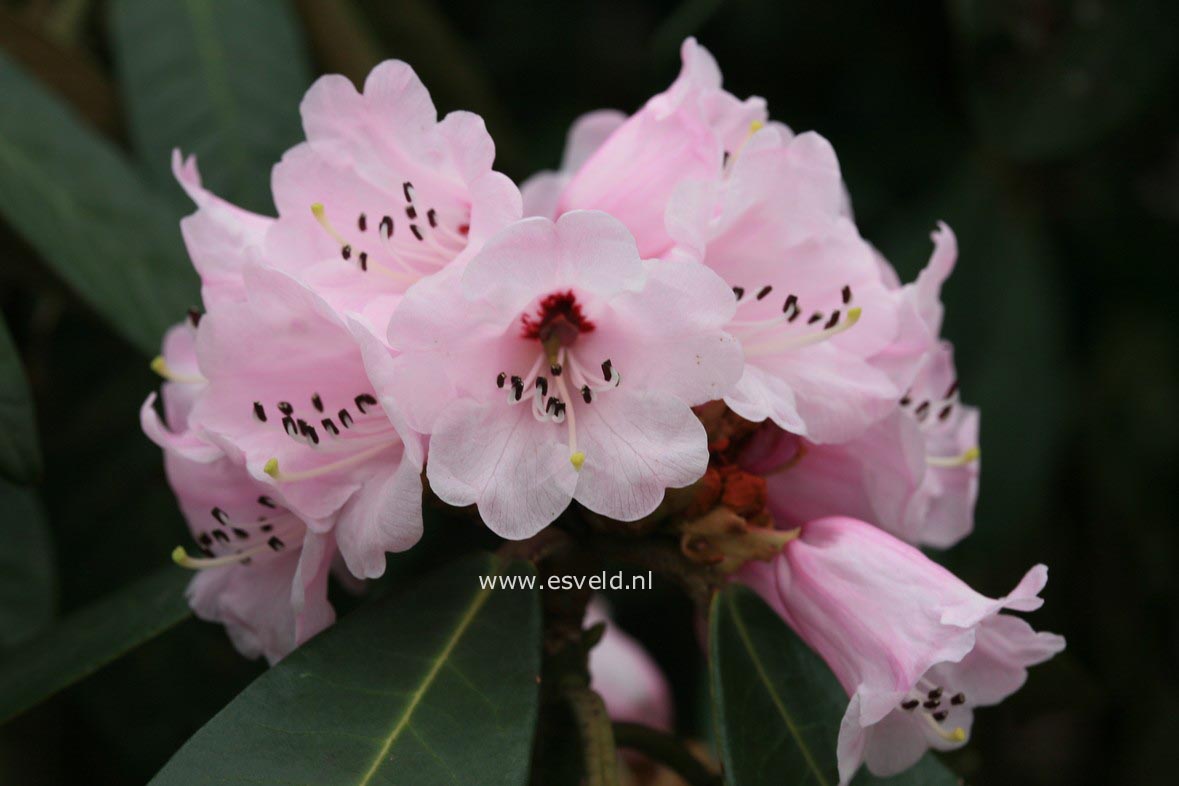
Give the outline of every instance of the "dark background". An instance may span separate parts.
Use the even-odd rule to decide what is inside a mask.
[[[861,229],[909,278],[925,263],[934,221],[947,219],[961,239],[959,265],[948,287],[946,332],[957,346],[963,398],[983,407],[983,481],[975,534],[944,558],[981,592],[1001,595],[1036,561],[1050,564],[1051,578],[1035,625],[1067,635],[1069,650],[1033,673],[1027,688],[1001,707],[980,712],[973,743],[949,761],[972,784],[1172,783],[1179,730],[1176,627],[1179,542],[1175,528],[1179,326],[1174,307],[1179,229],[1179,34],[1173,2],[1136,0],[911,3],[687,0],[683,2],[472,0],[414,2],[296,3],[317,70],[360,77],[382,56],[402,57],[418,69],[442,111],[462,107],[484,114],[499,148],[499,167],[516,178],[557,163],[568,123],[594,107],[635,108],[675,77],[681,38],[694,34],[718,57],[731,92],[766,96],[775,119],[828,136],[839,153]],[[142,356],[107,329],[8,228],[0,224],[0,304],[31,376],[47,467],[41,491],[53,529],[63,613],[163,564],[185,534],[161,471],[159,453],[138,431],[136,410],[155,382]],[[220,629],[191,620],[0,730],[0,784],[126,784],[146,781],[182,742],[260,671],[234,653]],[[82,3],[70,38],[50,31],[49,3],[0,3],[0,48],[58,89],[93,126],[123,146],[128,142],[106,47],[104,3]],[[699,659],[687,606],[668,592],[616,598],[623,623],[650,645],[676,682],[680,727],[700,735]],[[667,602],[672,613],[647,613]]]

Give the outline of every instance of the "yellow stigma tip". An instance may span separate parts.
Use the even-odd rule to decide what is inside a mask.
[[[857,306],[848,310],[846,320],[849,327],[857,322],[860,318],[862,314],[862,308]]]
[[[188,556],[184,547],[182,546],[178,546],[171,552],[171,557],[174,563],[178,565],[183,565],[188,560]]]
[[[585,453],[581,451],[577,451],[570,456],[570,461],[575,470],[580,470],[584,464],[586,458]]]
[[[164,357],[162,355],[158,355],[151,361],[150,366],[151,370],[161,377],[167,378],[168,374],[168,367]]]
[[[966,733],[962,727],[956,727],[951,733],[949,737],[950,741],[955,742],[964,742],[966,739]]]
[[[970,448],[963,453],[962,457],[965,462],[971,462],[979,459],[981,454],[980,448],[976,446],[971,448]]]
[[[277,478],[279,473],[279,466],[277,458],[272,458],[268,460],[264,466],[264,472],[273,478]]]
[[[750,127],[750,134],[755,133],[760,130],[765,126],[764,122],[756,120],[751,122]]]
[[[325,210],[323,203],[313,203],[311,206],[311,211],[317,218],[321,218],[324,214]]]

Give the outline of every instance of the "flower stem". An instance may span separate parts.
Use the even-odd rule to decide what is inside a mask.
[[[585,784],[589,786],[618,786],[619,780],[614,732],[603,701],[599,695],[589,687],[568,689],[565,693],[565,697],[574,715],[582,744]]]
[[[640,724],[618,722],[613,724],[615,743],[620,748],[627,748],[643,754],[651,759],[668,767],[678,774],[691,786],[723,786],[723,777],[706,766],[683,745],[681,741],[672,735]]]

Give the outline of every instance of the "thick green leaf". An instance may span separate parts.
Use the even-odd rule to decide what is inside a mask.
[[[128,585],[117,592],[67,616],[41,635],[12,650],[0,663],[0,720],[4,720],[34,705],[93,672],[138,645],[161,633],[188,616],[189,610],[182,590],[192,574],[170,566],[157,573]]]
[[[284,0],[183,0],[175,3],[152,0],[117,0],[112,6],[111,30],[120,80],[126,100],[133,140],[140,158],[162,190],[172,188],[170,160],[173,147],[198,155],[206,185],[221,195],[257,211],[270,210],[270,170],[285,149],[299,140],[300,132],[298,105],[310,81],[310,70],[294,17]]]
[[[848,700],[826,665],[751,591],[736,584],[715,595],[710,616],[710,671],[719,750],[730,786],[758,786],[788,782],[799,785],[837,786],[835,745],[840,720]]]
[[[777,786],[781,784],[831,786],[838,784],[836,740],[848,697],[824,662],[792,632],[756,594],[741,585],[732,585],[714,598],[710,616],[710,671],[718,745],[728,786]],[[853,781],[856,786],[953,786],[959,780],[929,754],[912,769],[891,778],[876,778],[862,769]]]
[[[53,617],[56,591],[56,574],[52,545],[40,502],[32,489],[20,488],[0,479],[0,569],[0,651],[24,641],[47,625]]]
[[[145,352],[154,353],[165,328],[182,317],[185,309],[197,302],[196,278],[184,254],[177,226],[166,208],[113,147],[90,131],[57,99],[4,56],[0,54],[0,214],[82,298],[91,304],[117,331]]]
[[[539,604],[535,591],[480,589],[479,576],[526,573],[531,567],[507,565],[482,555],[445,568],[411,590],[361,608],[269,670],[200,730],[174,757],[151,784],[315,784],[319,786],[385,784],[433,786],[440,784],[521,785],[527,781],[533,729],[536,721],[540,644]]]
[[[42,460],[34,422],[32,402],[20,359],[4,322],[0,318],[0,477],[19,483],[26,484],[37,479],[41,475]]]

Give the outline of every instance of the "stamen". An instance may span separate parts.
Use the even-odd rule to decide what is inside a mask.
[[[766,285],[757,293],[756,298],[758,301],[762,300],[771,293],[773,288],[772,285]]]
[[[203,383],[207,381],[202,375],[187,375],[177,373],[171,369],[162,354],[151,360],[150,367],[157,375],[166,380],[173,382],[191,384]]]
[[[570,461],[576,471],[580,471],[586,459],[585,453],[577,449],[576,436],[576,419],[574,407],[569,407],[565,414],[567,424],[568,442],[570,453]],[[561,349],[561,361],[553,365],[552,369],[556,378],[556,385],[562,401],[571,401],[571,397],[567,388],[564,377],[560,374],[562,363],[568,351]]]
[[[732,289],[738,301],[742,299],[745,293],[745,289],[743,287],[735,286]]]
[[[315,410],[321,413],[324,412],[324,406],[321,398],[318,393],[314,393],[311,397],[311,401]]]
[[[981,454],[979,447],[975,446],[967,449],[961,454],[957,456],[947,457],[927,456],[926,461],[927,465],[940,468],[956,468],[965,466],[979,459]]]
[[[261,402],[255,401],[253,404],[253,409],[254,417],[260,422],[266,422],[267,420],[265,409]]]
[[[497,376],[496,383],[498,388],[502,389],[505,385],[507,377],[506,372],[500,372]]]

